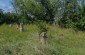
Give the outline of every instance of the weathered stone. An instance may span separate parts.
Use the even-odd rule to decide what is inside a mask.
[[[9,27],[12,27],[12,24],[9,24]]]
[[[40,40],[43,46],[44,45],[46,44],[46,40],[47,36],[46,37],[46,32],[42,32],[40,35]]]
[[[16,29],[17,28],[18,30],[20,26],[21,25],[17,23]]]
[[[20,32],[23,32],[23,23],[20,23]]]

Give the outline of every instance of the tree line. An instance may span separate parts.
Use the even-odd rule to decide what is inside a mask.
[[[11,4],[12,4],[13,7],[15,12],[13,13],[8,13],[10,12],[4,13],[3,10],[0,9],[0,24],[7,23],[7,24],[14,23],[21,23],[19,22],[26,23],[34,23],[40,21],[41,21],[45,22],[49,24],[58,24],[60,27],[65,28],[75,28],[79,30],[85,30],[85,3],[84,5],[85,1],[83,0],[13,0]]]

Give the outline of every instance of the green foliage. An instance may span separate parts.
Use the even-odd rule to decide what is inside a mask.
[[[77,0],[62,0],[64,1],[60,0],[13,0],[13,3],[12,4],[14,8],[16,13],[8,13],[10,12],[6,13],[2,13],[4,12],[1,10],[0,11],[0,24],[5,23],[9,24],[10,23],[21,23],[19,22],[28,23],[33,23],[39,21],[37,20],[43,21],[42,23],[46,22],[47,23],[51,24],[55,23],[59,23],[60,26],[66,28],[76,28],[80,30],[85,30],[85,22],[84,24],[85,20],[84,22],[85,18],[85,7],[84,0],[81,1]],[[41,30],[46,28],[43,27],[45,26],[43,25],[39,24],[38,26],[40,27]],[[81,2],[81,4],[78,3]],[[41,25],[41,28],[40,26]]]
[[[47,27],[46,22],[42,21],[39,21],[35,24],[38,26],[39,30],[39,34],[43,32],[47,32],[48,30],[48,25]]]
[[[85,30],[85,5],[82,6],[84,7],[80,7],[78,12],[77,15],[77,24],[76,25],[77,29],[81,30]]]
[[[3,22],[3,18],[4,14],[3,16],[3,11],[4,10],[0,9],[0,24],[4,23]]]
[[[52,0],[54,1],[50,0],[14,0],[14,6],[16,11],[18,9],[20,13],[22,13],[25,17],[29,17],[26,15],[30,14],[32,16],[33,15],[35,17],[33,21],[36,19],[37,20],[41,20],[45,21],[49,23],[53,23],[55,14],[56,13],[58,8],[59,8],[59,5],[58,0]],[[16,10],[16,8],[17,8],[17,9]]]
[[[82,17],[82,18],[77,25],[77,28],[80,30],[85,30],[85,17]]]
[[[68,0],[63,1],[65,2],[64,5],[65,8],[63,9],[64,11],[62,15],[62,17],[59,22],[59,24],[61,27],[68,28],[77,28],[79,30],[85,30],[85,5],[83,4],[82,6],[78,6],[80,5],[76,2],[79,0],[70,0],[72,1]]]
[[[63,9],[64,11],[62,15],[62,17],[59,22],[59,24],[61,27],[68,28],[75,28],[78,20],[80,18],[77,16],[81,16],[76,14],[78,14],[78,5],[77,0],[70,0],[72,1],[68,0],[63,1],[65,2],[64,5],[65,8]]]

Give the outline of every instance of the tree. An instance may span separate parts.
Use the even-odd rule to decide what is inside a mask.
[[[77,29],[81,30],[85,30],[85,5],[81,6],[83,7],[79,7],[79,9],[76,15],[77,15],[77,21],[76,25]]]
[[[54,21],[54,17],[57,10],[59,6],[58,0],[14,0],[15,7],[20,10],[18,11],[21,13],[26,17],[32,16],[34,17],[33,20],[42,20],[48,22],[53,22]],[[30,17],[29,21],[30,20],[33,18],[31,17]]]
[[[76,19],[75,14],[76,13],[78,9],[78,5],[77,0],[64,0],[64,11],[61,19],[59,23],[61,27],[63,27],[70,28],[75,26],[75,17]]]

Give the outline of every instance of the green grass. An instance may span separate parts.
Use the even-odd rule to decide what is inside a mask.
[[[56,26],[49,26],[49,27],[48,31],[49,30],[47,34],[48,38],[47,39],[47,43],[45,47],[42,46],[39,40],[38,29],[39,28],[35,25],[26,25],[24,26],[25,30],[25,31],[21,33],[16,27],[16,25],[11,26],[13,27],[8,27],[10,26],[3,24],[5,25],[0,26],[0,55],[85,55],[85,32],[79,31],[75,31],[71,29],[62,29]],[[37,48],[41,51],[36,53],[34,50],[34,48],[36,45],[37,47]]]

